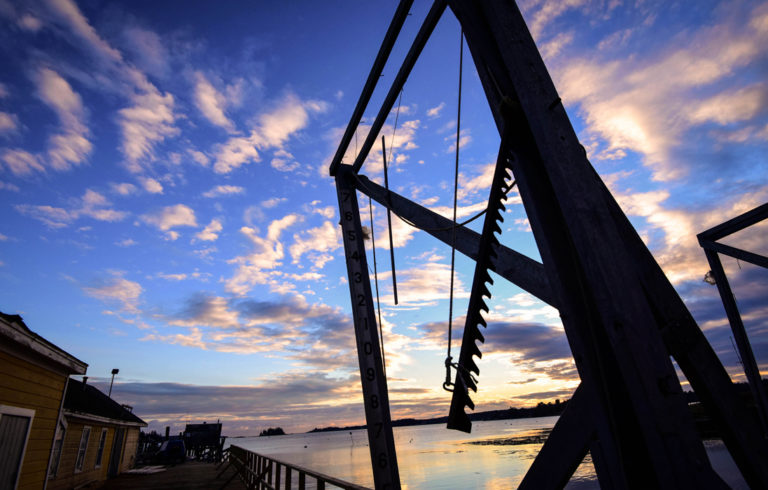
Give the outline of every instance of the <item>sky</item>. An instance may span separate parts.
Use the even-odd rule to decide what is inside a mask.
[[[254,2],[0,0],[0,312],[20,314],[31,329],[88,364],[89,382],[108,390],[111,369],[119,368],[112,397],[127,404],[155,430],[220,419],[227,435],[249,435],[277,425],[293,433],[323,426],[361,424],[364,418],[334,183],[327,171],[395,9],[396,2]],[[716,288],[702,281],[708,267],[695,235],[768,200],[768,3],[753,1],[527,0],[518,3],[588,156],[696,318],[734,380],[744,380]],[[400,305],[394,306],[385,212],[372,206],[392,418],[446,416],[451,395],[441,389],[447,345],[450,248],[395,218],[392,231]],[[451,216],[457,119],[460,27],[448,9],[438,25],[384,127],[393,190],[444,215]],[[493,285],[476,409],[489,410],[568,398],[579,382],[557,312],[499,277]],[[499,140],[469,53],[465,50],[459,147],[459,218],[467,218],[485,207]],[[768,270],[722,258],[761,368],[768,372]],[[344,162],[351,163],[430,5],[416,1]],[[500,242],[535,259],[540,259],[519,197],[512,192]],[[453,352],[456,357],[473,273],[473,262],[457,255]],[[768,254],[765,222],[722,241],[757,253]],[[377,144],[360,173],[382,183],[381,148]],[[369,223],[367,198],[361,197],[363,224]]]

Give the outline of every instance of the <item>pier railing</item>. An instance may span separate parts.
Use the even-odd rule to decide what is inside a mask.
[[[262,490],[299,489],[297,490],[314,489],[323,490],[327,488],[337,488],[353,490],[366,490],[366,487],[347,482],[312,470],[256,453],[240,447],[232,445],[225,450],[225,459],[223,463],[226,467],[221,471],[220,475],[224,473],[229,466],[233,466],[237,470],[225,484],[223,488],[237,475],[249,489]]]

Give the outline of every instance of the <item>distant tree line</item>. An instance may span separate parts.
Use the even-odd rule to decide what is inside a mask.
[[[553,416],[560,415],[567,405],[568,400],[560,401],[559,399],[552,402],[540,402],[534,407],[529,407],[521,408],[511,407],[507,409],[470,413],[469,416],[471,421],[484,421],[499,420]],[[418,419],[410,418],[394,420],[391,424],[395,427],[434,424],[442,424],[447,423],[447,416],[427,419]],[[364,424],[355,426],[315,428],[309,431],[311,433],[344,430],[354,430],[367,428]]]
[[[261,431],[259,435],[260,436],[268,436],[285,435],[285,433],[283,429],[279,427],[275,427],[277,428],[269,428]]]

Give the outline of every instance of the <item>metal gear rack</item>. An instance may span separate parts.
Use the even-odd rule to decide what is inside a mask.
[[[357,201],[358,191],[450,246],[453,222],[375,183],[359,173],[414,64],[447,6],[461,25],[502,141],[482,234],[457,226],[455,248],[477,262],[449,417],[449,427],[467,431],[472,427],[464,407],[474,408],[468,389],[477,390],[471,374],[480,375],[473,357],[480,356],[481,331],[491,270],[558,310],[582,382],[519,487],[537,489],[562,488],[589,451],[602,488],[728,488],[712,469],[686,404],[681,386],[670,358],[674,358],[719,429],[731,455],[751,488],[768,488],[768,445],[756,416],[739,399],[730,378],[689,311],[588,160],[573,129],[546,68],[516,4],[508,0],[436,0],[422,24],[353,164],[341,163],[410,8],[413,0],[401,0],[329,170],[336,179],[375,488],[400,488],[387,393]],[[509,171],[514,175],[543,262],[538,262],[500,244],[495,236]]]

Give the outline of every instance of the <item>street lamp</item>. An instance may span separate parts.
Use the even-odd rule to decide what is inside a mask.
[[[111,397],[112,387],[114,380],[115,375],[119,373],[119,369],[118,368],[114,368],[111,372],[112,376],[112,379],[110,384],[109,395],[107,395]]]

